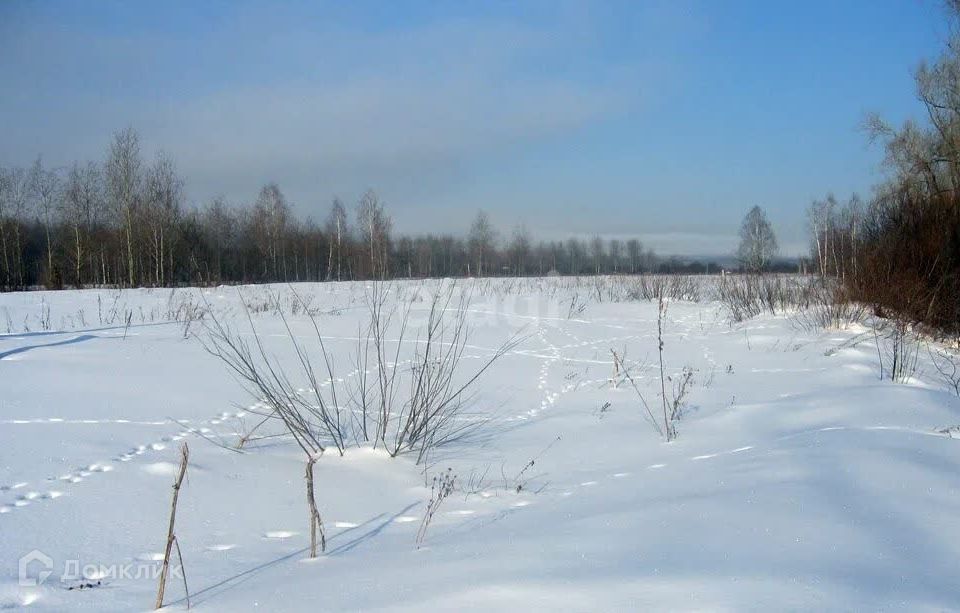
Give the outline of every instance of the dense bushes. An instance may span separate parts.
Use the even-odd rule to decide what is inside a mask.
[[[812,250],[821,275],[839,279],[852,299],[871,305],[878,314],[937,329],[956,336],[960,331],[960,159],[960,2],[947,4],[955,29],[941,56],[931,65],[922,62],[915,75],[918,98],[923,103],[928,121],[925,126],[908,120],[901,128],[892,127],[874,115],[864,123],[872,139],[883,143],[891,178],[877,189],[875,198],[865,208],[856,197],[841,208],[831,196],[811,206]]]
[[[863,265],[858,274],[848,276],[848,285],[855,299],[874,305],[882,316],[887,309],[916,323],[923,323],[951,333],[960,332],[960,224],[960,202],[955,192],[936,195],[911,194],[901,192],[887,205],[876,207],[866,225],[861,247]]]

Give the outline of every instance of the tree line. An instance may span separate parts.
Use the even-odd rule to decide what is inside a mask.
[[[690,265],[674,260],[660,260],[638,240],[571,239],[558,241],[536,241],[523,224],[502,237],[486,213],[479,211],[465,236],[447,234],[399,235],[393,232],[392,217],[376,192],[369,190],[351,207],[335,197],[323,222],[297,218],[281,188],[273,182],[263,186],[251,204],[230,204],[220,196],[202,206],[187,206],[183,180],[170,156],[160,153],[151,161],[144,158],[137,132],[130,128],[115,133],[103,162],[77,162],[67,168],[49,168],[39,156],[30,168],[0,168],[0,288],[8,290],[36,287],[136,286],[341,280],[407,277],[633,273],[690,269]]]
[[[946,4],[953,29],[942,52],[933,62],[922,62],[914,72],[916,94],[927,116],[923,121],[909,120],[897,128],[873,113],[865,119],[864,127],[871,141],[883,145],[887,178],[874,188],[873,196],[866,200],[855,194],[842,201],[830,194],[813,202],[808,211],[811,240],[811,258],[821,275],[839,278],[848,299],[872,305],[878,314],[896,316],[960,335],[960,143],[960,0],[952,0]]]

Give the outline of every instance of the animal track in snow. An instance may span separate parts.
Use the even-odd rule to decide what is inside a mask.
[[[408,523],[415,522],[420,520],[420,518],[413,516],[400,516],[392,520],[396,523]]]
[[[292,531],[285,531],[280,530],[276,531],[268,531],[263,534],[263,538],[268,539],[275,539],[280,540],[290,538],[297,535],[299,533]]]
[[[178,432],[160,437],[155,443],[137,445],[122,453],[115,455],[110,461],[98,462],[79,467],[72,472],[45,478],[49,482],[62,482],[72,484],[78,484],[95,474],[113,472],[117,465],[129,462],[137,457],[152,451],[157,452],[167,449],[170,443],[196,433],[207,434],[213,431],[202,424],[221,422],[232,417],[240,418],[246,415],[246,411],[222,412],[212,418],[204,420],[174,420],[174,423],[196,423],[196,426],[181,428]],[[113,419],[66,419],[58,417],[24,420],[7,420],[11,422],[38,424],[116,424],[170,426],[172,420],[131,420],[123,418]],[[21,482],[6,486],[0,486],[0,493],[26,487],[28,482]],[[51,500],[60,497],[61,493],[57,492],[53,495],[44,495],[43,499]],[[29,500],[21,501],[21,506],[26,506]],[[0,420],[0,424],[8,422]],[[147,472],[152,472],[148,467]]]
[[[27,607],[35,603],[40,600],[40,593],[29,591],[21,591],[14,597],[8,597],[6,596],[0,597],[0,610],[15,609],[19,609]]]
[[[53,418],[23,418],[21,419],[14,419],[0,420],[0,424],[5,425],[49,424],[86,425],[111,424],[120,424],[158,426],[170,425],[168,421],[159,421],[155,420],[141,421],[137,421],[125,419],[75,419]]]
[[[176,474],[178,469],[178,466],[168,462],[157,462],[142,466],[142,470],[148,474],[162,476],[172,476]]]

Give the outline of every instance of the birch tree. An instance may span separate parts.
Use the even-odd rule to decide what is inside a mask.
[[[30,192],[36,204],[36,211],[44,230],[46,249],[46,275],[48,283],[53,282],[56,273],[53,260],[53,247],[51,233],[51,227],[53,223],[53,218],[60,196],[60,181],[56,172],[51,169],[44,168],[42,158],[38,156],[31,169],[29,176],[29,186]]]
[[[334,198],[330,213],[326,225],[326,231],[329,238],[329,247],[327,273],[326,277],[328,281],[336,277],[337,282],[342,280],[343,255],[347,229],[347,216],[345,208],[339,198]]]
[[[150,236],[151,257],[153,265],[153,275],[155,284],[162,286],[169,282],[168,271],[172,269],[172,257],[175,230],[180,213],[183,188],[183,183],[177,173],[172,159],[161,152],[147,172],[145,195],[145,215]]]
[[[142,196],[142,163],[140,152],[139,135],[129,127],[116,133],[111,145],[105,168],[105,176],[108,199],[121,223],[126,255],[127,281],[132,288],[137,282],[134,249],[134,224]]]
[[[471,256],[476,264],[476,268],[474,274],[479,277],[485,275],[486,265],[492,254],[496,235],[487,213],[483,211],[479,211],[472,224],[469,233],[468,240]]]
[[[74,163],[67,176],[61,207],[62,218],[69,226],[73,244],[70,250],[75,287],[82,287],[84,283],[83,265],[88,256],[89,247],[87,243],[90,230],[94,223],[96,214],[103,198],[103,182],[100,170],[95,163],[90,162],[85,165]]]
[[[384,205],[374,190],[367,190],[358,204],[357,214],[358,228],[365,249],[371,277],[384,279],[388,276],[389,266],[388,256],[389,252],[389,238],[392,222],[386,212]]]
[[[776,237],[764,211],[758,206],[754,206],[746,215],[741,226],[740,235],[741,242],[738,251],[738,258],[743,268],[752,272],[763,272],[770,264],[778,249]]]

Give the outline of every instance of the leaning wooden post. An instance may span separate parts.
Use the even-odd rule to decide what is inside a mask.
[[[311,457],[307,462],[305,471],[307,500],[310,517],[310,524],[311,528],[310,533],[311,538],[310,553],[310,558],[316,558],[317,554],[317,533],[319,533],[321,544],[321,551],[325,553],[325,548],[326,544],[322,521],[316,505],[314,493],[314,480],[313,467],[316,461],[316,457]]]
[[[617,388],[620,377],[620,360],[618,356],[615,351],[611,348],[611,353],[613,357],[613,376],[611,380],[613,384],[614,388]]]
[[[167,539],[158,589],[156,604],[156,609],[162,608],[164,596],[165,587],[169,569],[169,563],[174,542],[176,538],[174,530],[176,513],[179,493],[187,468],[189,452],[188,445],[184,443],[180,447],[181,455],[181,460],[177,477],[173,486],[174,493],[172,500]]]

